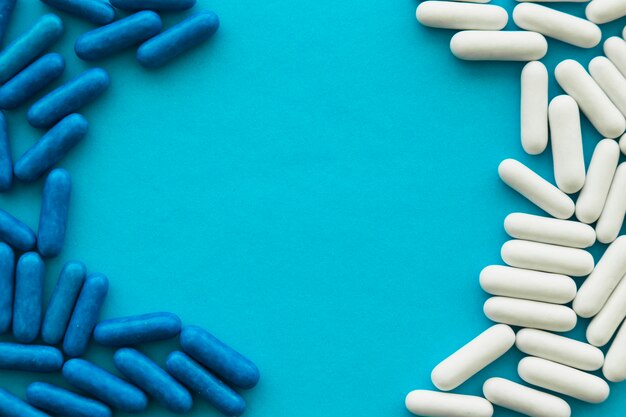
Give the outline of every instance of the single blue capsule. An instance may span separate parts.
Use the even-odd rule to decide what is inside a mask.
[[[80,395],[54,385],[42,382],[36,382],[29,385],[26,391],[26,396],[28,403],[38,408],[56,415],[70,416],[75,417],[111,417],[112,415],[110,408],[100,402]]]
[[[87,20],[95,24],[100,25],[108,24],[114,20],[116,15],[115,10],[107,1],[97,0],[41,0],[50,6],[73,15]]]
[[[101,345],[113,347],[121,347],[168,339],[176,336],[180,333],[181,327],[181,320],[177,315],[170,313],[162,312],[104,320],[97,325],[94,331],[94,340]]]
[[[43,257],[55,257],[59,255],[63,247],[70,202],[72,184],[70,175],[66,170],[58,168],[51,171],[48,175],[44,185],[37,240],[38,250]]]
[[[14,395],[5,390],[0,387],[0,415],[4,417],[51,417],[47,414],[38,410]]]
[[[33,342],[39,334],[41,322],[45,273],[45,265],[39,254],[32,252],[27,252],[20,257],[17,263],[16,271],[15,290],[13,314],[13,332],[14,336],[19,342],[26,343]]]
[[[196,4],[196,0],[110,0],[112,5],[122,10],[131,11],[147,10],[164,11],[178,11],[190,9]]]
[[[13,182],[13,165],[6,118],[3,112],[0,112],[0,192],[8,191],[11,187]]]
[[[8,26],[16,4],[17,0],[0,0],[0,44],[1,44],[7,31]]]
[[[64,359],[62,353],[54,347],[37,345],[29,345],[10,343],[0,343],[0,369],[32,372],[47,373],[59,371],[63,367]]]
[[[13,304],[14,283],[15,263],[15,255],[11,247],[4,243],[0,243],[0,334],[3,334],[9,331],[11,325]]]
[[[0,209],[0,240],[4,241],[14,248],[21,251],[27,251],[33,248],[36,243],[36,237],[33,231],[26,225],[4,210]]]

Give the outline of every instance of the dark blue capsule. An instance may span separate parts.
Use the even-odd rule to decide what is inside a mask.
[[[112,22],[115,18],[115,10],[107,1],[99,0],[41,0],[46,4],[57,9],[87,20],[95,24],[102,25]]]
[[[8,26],[16,4],[17,0],[0,0],[0,44],[1,44],[7,31]]]
[[[165,312],[161,313],[152,313],[106,320],[99,323],[94,330],[94,338],[96,342],[104,346],[117,347],[128,346],[172,338],[178,335],[181,329],[181,320],[177,315],[170,313]]]
[[[3,112],[0,112],[0,192],[8,191],[11,187],[13,182],[13,165],[6,118]]]
[[[13,311],[13,332],[14,336],[19,342],[26,343],[33,342],[39,334],[41,322],[45,271],[45,266],[43,261],[37,253],[33,252],[28,252],[21,256],[17,263],[15,285],[15,295]]]
[[[38,250],[41,255],[45,257],[55,257],[59,255],[63,247],[70,202],[72,184],[70,175],[66,170],[58,168],[51,171],[47,177],[44,185],[37,240]]]
[[[158,34],[161,30],[162,26],[161,18],[154,12],[145,10],[134,14],[105,26],[89,31],[82,35],[76,40],[74,49],[78,57],[88,61],[102,59],[146,40]]]
[[[83,396],[51,384],[40,382],[36,382],[29,385],[26,391],[26,396],[28,403],[38,408],[57,415],[76,417],[111,417],[112,415],[110,408],[100,402]]]
[[[196,0],[110,0],[112,5],[120,9],[128,11],[150,10],[163,11],[178,11],[190,9],[196,4]]]
[[[0,334],[3,334],[9,331],[11,324],[13,304],[14,283],[15,263],[15,255],[11,247],[4,243],[0,243]]]
[[[4,241],[14,248],[23,251],[28,251],[34,247],[36,242],[36,237],[33,231],[26,225],[4,210],[0,209],[0,240]]]
[[[219,19],[217,15],[210,11],[203,11],[194,14],[174,26],[142,44],[137,51],[137,59],[140,64],[148,68],[154,68],[162,66],[177,56],[197,45],[207,40],[218,30],[219,24]]]
[[[54,347],[37,345],[27,345],[11,343],[0,343],[0,369],[45,373],[53,372],[61,370],[64,360],[62,353]]]
[[[0,387],[0,416],[5,417],[51,417],[47,414],[38,410],[12,394]]]

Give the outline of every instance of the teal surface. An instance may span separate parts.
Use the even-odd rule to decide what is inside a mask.
[[[432,388],[429,373],[438,362],[491,324],[481,313],[486,296],[477,285],[481,268],[499,261],[499,248],[506,238],[501,222],[510,211],[539,212],[498,180],[497,165],[504,157],[517,157],[552,180],[550,152],[536,158],[524,155],[519,142],[519,63],[467,63],[452,57],[447,43],[454,32],[421,27],[415,22],[415,0],[326,1],[199,1],[197,8],[214,9],[223,24],[212,41],[160,70],[148,71],[138,66],[132,51],[98,63],[111,72],[112,84],[107,94],[83,112],[91,123],[89,136],[60,164],[73,175],[74,189],[66,246],[61,256],[47,264],[48,297],[64,260],[78,259],[110,277],[111,289],[102,318],[164,310],[178,313],[185,323],[201,325],[257,362],[263,376],[257,388],[244,394],[251,417],[408,416],[403,399],[412,388]],[[36,229],[42,181],[30,186],[20,184],[0,199],[0,204]],[[55,49],[69,60],[62,82],[90,66],[73,55],[73,39],[92,26],[62,13],[68,31]],[[626,405],[626,386],[613,384],[611,398],[600,406],[571,401],[576,416],[621,416]],[[25,107],[9,114],[14,157],[18,156],[44,132],[26,126]],[[457,391],[478,394],[487,376],[514,377],[520,354],[513,351]],[[37,2],[19,1],[8,35],[9,41],[49,8]],[[549,67],[570,56],[587,63],[601,48],[586,51],[550,40]],[[0,372],[0,384],[21,395],[28,380],[60,381],[57,377]],[[141,348],[160,363],[178,345],[174,341]],[[111,369],[112,351],[94,346],[86,356]],[[584,119],[585,152],[588,159],[599,136]],[[191,416],[217,416],[205,402],[198,400]],[[624,20],[603,27],[606,36],[620,33]],[[172,415],[153,403],[147,415],[159,417]],[[581,14],[584,4],[557,6]],[[168,26],[183,17],[173,14],[165,17]],[[497,2],[512,10],[514,1]],[[498,408],[496,416],[515,415]],[[552,79],[551,94],[560,93]]]

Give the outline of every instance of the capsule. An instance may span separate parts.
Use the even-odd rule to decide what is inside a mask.
[[[145,10],[134,14],[107,25],[85,33],[76,40],[74,48],[78,57],[88,61],[101,59],[107,57],[144,41],[154,36],[160,32],[162,28],[161,18],[154,12]]]
[[[116,15],[115,10],[107,1],[95,0],[41,0],[50,6],[91,22],[98,25],[104,25],[113,21]]]
[[[511,266],[525,269],[529,269],[573,276],[584,276],[590,274],[594,268],[594,260],[591,254],[585,250],[522,240],[511,240],[506,242],[501,249],[501,255],[504,262]]]
[[[589,64],[589,73],[595,81],[620,111],[622,115],[626,115],[626,93],[623,91],[626,90],[626,79],[610,60],[603,56],[597,56]]]
[[[26,396],[28,403],[38,408],[56,415],[70,415],[74,417],[111,417],[112,413],[109,407],[93,399],[87,398],[75,393],[48,383],[40,382],[36,382],[29,385],[26,391]]]
[[[621,151],[625,156],[626,154],[626,134],[622,136],[619,142],[619,146]]]
[[[180,11],[190,9],[196,4],[196,0],[110,0],[111,4],[117,8],[128,11],[148,10],[163,11]]]
[[[455,389],[471,377],[506,353],[515,344],[515,334],[509,326],[502,324],[496,324],[487,329],[436,366],[431,373],[431,378],[434,385],[439,389],[443,391],[449,391]]]
[[[548,45],[544,36],[535,32],[523,31],[484,31],[463,31],[459,32],[453,36],[450,42],[451,52],[459,59],[476,61],[476,60],[499,61],[531,61],[538,60],[544,57],[548,49]]]
[[[184,352],[188,354],[228,383],[242,389],[250,389],[256,385],[260,376],[259,371],[254,363],[219,340],[205,330],[197,326],[187,326],[182,331],[180,337],[180,342]]]
[[[24,69],[0,87],[0,108],[7,109],[13,109],[21,106],[62,75],[65,69],[65,61],[62,55],[55,53],[50,53],[43,56]]]
[[[626,4],[621,0],[593,0],[587,5],[585,12],[587,19],[598,24],[602,24],[616,20],[626,15]]]
[[[532,61],[525,65],[521,73],[521,141],[523,149],[529,154],[534,155],[542,153],[547,146],[548,140],[548,72],[544,64],[538,61]]]
[[[500,163],[498,169],[499,175],[502,181],[552,216],[561,219],[566,219],[571,217],[575,210],[575,205],[571,198],[530,169],[519,161],[512,159],[506,159]]]
[[[41,255],[45,257],[55,257],[59,255],[63,247],[70,201],[71,191],[71,178],[68,172],[63,169],[54,169],[48,176],[44,185],[37,240],[38,250]]]
[[[626,76],[626,41],[622,38],[615,36],[607,39],[603,45],[603,49],[604,53],[614,65],[618,68],[622,75]]]
[[[494,411],[491,403],[484,398],[475,396],[424,390],[413,390],[407,396],[405,402],[406,408],[412,413],[420,416],[435,417],[491,417]]]
[[[626,317],[626,280],[622,279],[610,296],[603,307],[596,316],[593,317],[586,330],[586,339],[593,345],[602,347],[607,344],[613,336],[620,325]]]
[[[490,297],[485,303],[483,309],[486,316],[492,321],[516,326],[534,328],[558,332],[566,332],[571,330],[575,327],[577,320],[576,313],[570,308],[565,306],[535,301],[504,297]]]
[[[64,265],[49,303],[44,319],[42,327],[42,337],[45,343],[51,345],[56,345],[62,341],[66,331],[70,318],[86,276],[86,268],[81,262],[69,261]]]
[[[39,334],[41,322],[44,284],[45,274],[45,266],[40,256],[34,252],[27,252],[18,259],[16,270],[15,291],[13,313],[13,332],[14,336],[19,342],[26,343],[33,342]]]
[[[626,210],[626,164],[622,163],[618,167],[616,171],[608,193],[606,201],[601,214],[596,225],[596,232],[598,241],[607,244],[613,242],[619,234],[622,227]]]
[[[93,68],[85,71],[78,76],[64,84],[40,99],[32,105],[28,111],[27,116],[28,121],[32,126],[41,128],[50,126],[93,101],[101,95],[108,87],[110,83],[110,79],[108,74],[103,68]]]
[[[555,396],[520,384],[506,379],[494,377],[487,380],[483,386],[483,393],[486,399],[492,403],[501,407],[526,415],[536,417],[571,417],[571,409],[567,402],[560,398]]]
[[[64,365],[62,370],[63,376],[69,384],[91,395],[112,407],[124,412],[135,413],[145,411],[148,401],[146,396],[141,390],[136,387],[103,369],[87,361],[80,359],[70,359]]]
[[[602,371],[605,378],[612,382],[621,382],[626,380],[626,327],[622,324],[607,353]]]
[[[0,192],[8,191],[11,187],[13,182],[13,164],[9,137],[6,118],[3,112],[0,112]]]
[[[69,356],[74,357],[81,356],[86,350],[94,328],[96,324],[107,294],[109,285],[107,277],[102,274],[96,273],[88,275],[81,290],[70,320],[63,342],[63,350]]]
[[[181,332],[181,319],[176,315],[171,313],[161,312],[106,320],[98,323],[94,331],[94,338],[97,343],[105,346],[116,347],[129,346],[144,343],[168,339],[175,337]]]
[[[584,223],[592,223],[598,220],[604,207],[609,190],[618,164],[620,153],[619,145],[612,139],[603,139],[597,144],[591,159],[586,178],[585,183],[576,202],[576,216],[578,220]]]
[[[64,360],[62,354],[58,349],[49,346],[27,345],[11,343],[0,343],[0,369],[32,372],[47,373],[58,371],[62,368]]]
[[[0,243],[0,334],[3,334],[9,331],[12,319],[13,301],[14,283],[15,261],[15,255],[11,247],[4,243]]]
[[[0,83],[4,83],[14,76],[40,55],[60,38],[63,33],[64,28],[61,19],[57,16],[53,14],[46,14],[38,19],[32,27],[3,49],[0,53]]]
[[[428,0],[421,3],[416,10],[416,18],[422,25],[435,28],[452,29],[456,29],[495,30],[503,29],[506,25],[508,20],[508,14],[505,9],[499,6],[482,4],[465,3],[450,1],[436,1]]]
[[[41,177],[44,173],[58,162],[79,142],[83,139],[87,132],[88,124],[85,118],[78,114],[71,114],[63,119],[45,134],[19,158],[14,167],[14,174],[20,180],[26,182],[32,182]]]
[[[127,348],[122,348],[117,351],[114,356],[114,363],[116,368],[126,377],[145,392],[153,397],[168,409],[173,412],[178,413],[187,413],[192,407],[193,401],[190,393],[167,373],[149,358],[135,349]]]
[[[4,0],[0,2],[0,44],[1,44],[7,31],[8,26],[16,4],[18,0]]]
[[[143,43],[138,49],[136,56],[139,63],[143,66],[149,68],[154,68],[162,66],[177,56],[197,45],[207,40],[218,30],[219,24],[218,16],[214,13],[209,11],[202,11],[192,15],[169,29]]]
[[[26,225],[4,210],[0,209],[0,239],[16,249],[23,251],[27,251],[33,248],[36,243],[36,237],[33,231]]]
[[[47,414],[38,410],[12,394],[0,387],[0,415],[7,417],[51,417]]]
[[[504,227],[507,233],[514,238],[577,248],[586,248],[592,246],[595,242],[596,238],[595,231],[591,226],[574,221],[563,220],[523,213],[511,213],[505,218]]]

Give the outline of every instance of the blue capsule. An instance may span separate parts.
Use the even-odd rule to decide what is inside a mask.
[[[69,261],[64,266],[61,272],[47,309],[42,326],[42,337],[45,343],[52,345],[58,344],[64,337],[70,318],[86,276],[86,268],[81,262]]]
[[[125,412],[141,412],[146,409],[148,401],[146,396],[141,390],[127,382],[101,368],[87,361],[80,359],[71,359],[64,364],[62,372],[65,379],[73,386],[84,391],[114,408],[118,409]]]
[[[66,170],[58,168],[51,171],[47,177],[44,185],[37,240],[38,250],[41,255],[45,257],[55,257],[59,255],[63,247],[65,236],[70,200],[72,184],[70,175]]]
[[[114,363],[116,368],[128,379],[144,391],[156,399],[163,405],[171,411],[178,413],[186,413],[193,407],[193,401],[189,392],[149,358],[135,349],[127,348],[122,348],[117,351],[114,356]]]
[[[4,241],[14,248],[23,251],[28,251],[34,247],[36,243],[36,237],[33,231],[26,225],[4,210],[0,209],[0,240]]]
[[[0,334],[4,334],[10,329],[12,316],[14,285],[15,259],[15,255],[11,247],[4,243],[0,243]]]
[[[54,347],[37,345],[27,345],[11,343],[0,343],[0,369],[33,372],[46,373],[58,371],[62,368],[64,360],[62,353]]]
[[[243,389],[250,389],[256,385],[260,377],[258,369],[254,363],[219,340],[205,330],[197,326],[186,326],[182,331],[180,337],[181,345],[184,351],[210,370],[219,376],[226,382]]]
[[[42,382],[36,382],[29,385],[26,391],[26,396],[28,403],[38,408],[56,415],[60,415],[76,417],[111,417],[112,415],[110,408],[100,402],[80,395],[54,385]]]
[[[164,312],[162,313],[152,313],[141,315],[105,320],[99,323],[94,330],[94,338],[96,342],[104,346],[117,347],[127,346],[173,338],[179,334],[181,329],[181,320],[177,315],[170,313]]]
[[[150,10],[163,11],[178,11],[190,9],[196,4],[196,0],[110,0],[112,5],[120,9],[128,11]]]
[[[27,120],[32,126],[41,128],[50,126],[68,115],[77,111],[97,98],[107,89],[110,83],[110,79],[108,74],[103,68],[93,68],[85,71],[73,79],[59,87],[40,99],[31,106],[27,113]]]
[[[95,24],[102,25],[112,22],[115,18],[115,10],[108,2],[100,0],[41,0],[46,4],[57,9],[87,20]]]
[[[0,192],[8,191],[11,187],[13,182],[13,167],[11,151],[6,118],[3,112],[0,112]]]
[[[127,48],[144,41],[154,36],[160,32],[162,27],[161,19],[158,14],[146,10],[134,14],[105,26],[89,31],[82,35],[76,40],[74,49],[77,56],[82,59],[88,61],[101,59],[121,51]]]
[[[0,0],[0,42],[1,44],[6,33],[9,22],[16,4],[17,0]]]
[[[218,17],[215,13],[208,11],[203,11],[194,14],[174,26],[142,44],[139,48],[136,55],[139,63],[145,67],[150,68],[154,68],[159,67],[165,64],[175,57],[208,39],[216,32],[219,26],[219,21]]]
[[[47,414],[38,410],[14,395],[5,390],[0,387],[0,416],[5,417],[51,417]]]
[[[167,359],[166,364],[169,373],[186,386],[193,392],[198,394],[225,415],[230,416],[239,416],[245,411],[246,405],[244,399],[236,392],[226,385],[198,363],[182,352],[176,351],[170,354]]]
[[[59,17],[53,14],[48,14],[39,18],[33,26],[10,44],[0,53],[0,83],[4,83],[14,76],[31,62],[35,59],[60,38],[64,30],[62,21]]]
[[[69,356],[74,357],[81,356],[86,350],[94,328],[98,320],[99,314],[106,297],[108,290],[108,278],[102,274],[96,273],[88,276],[81,290],[63,341],[63,350]]]
[[[62,55],[55,53],[50,53],[43,56],[24,69],[0,87],[0,108],[7,109],[13,109],[18,107],[25,103],[43,89],[63,74],[65,67],[65,61]]]
[[[41,177],[44,173],[58,162],[79,142],[83,139],[87,132],[88,124],[87,120],[80,114],[71,114],[63,119],[46,133],[17,160],[14,166],[14,175],[20,180],[26,182],[32,182]]]
[[[19,258],[16,269],[15,290],[13,313],[13,332],[14,336],[19,342],[26,343],[33,342],[39,334],[41,322],[45,271],[45,266],[43,261],[37,253],[33,252],[27,252]]]

